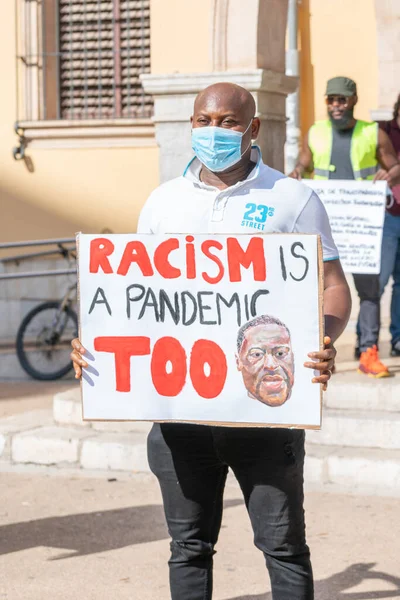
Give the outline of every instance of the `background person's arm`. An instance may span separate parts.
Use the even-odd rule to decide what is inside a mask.
[[[309,146],[308,139],[308,134],[303,141],[302,147],[300,151],[299,157],[295,169],[287,176],[300,180],[305,172],[313,172],[313,158],[311,150]]]
[[[387,181],[389,187],[400,184],[400,164],[390,138],[386,132],[379,128],[378,131],[378,140],[377,153],[376,157],[381,167],[375,176],[374,181],[382,180]]]

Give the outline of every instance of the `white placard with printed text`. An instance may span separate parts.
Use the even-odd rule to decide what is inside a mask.
[[[327,211],[331,226],[334,240],[338,248],[341,262],[345,272],[359,274],[378,274],[380,270],[382,236],[387,192],[387,182],[332,180],[327,181],[319,180],[305,180],[303,182],[313,188],[323,203]]]

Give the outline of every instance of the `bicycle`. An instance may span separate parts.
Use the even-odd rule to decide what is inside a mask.
[[[61,379],[73,369],[70,357],[70,341],[78,335],[78,318],[75,308],[77,300],[77,283],[70,284],[61,301],[46,301],[33,308],[24,318],[18,330],[16,340],[16,349],[18,358],[22,368],[34,379],[46,381]],[[76,259],[76,251],[63,247],[60,243],[58,252],[67,260]]]

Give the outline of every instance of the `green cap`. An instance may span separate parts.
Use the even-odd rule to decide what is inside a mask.
[[[357,95],[357,87],[355,82],[349,78],[340,76],[331,79],[327,81],[326,95],[341,95],[347,97]]]

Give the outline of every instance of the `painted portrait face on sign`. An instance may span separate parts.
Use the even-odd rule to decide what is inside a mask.
[[[277,407],[282,405],[290,398],[294,382],[294,358],[289,330],[282,322],[272,316],[262,315],[243,325],[238,331],[236,361],[249,397],[257,400],[271,407]]]

